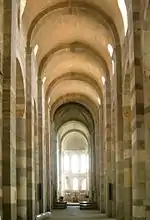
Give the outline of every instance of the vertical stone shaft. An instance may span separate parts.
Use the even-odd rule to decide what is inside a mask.
[[[99,163],[100,169],[100,211],[101,213],[105,213],[105,207],[104,209],[105,204],[105,200],[104,196],[105,198],[104,187],[104,140],[103,136],[104,132],[103,119],[103,109],[101,106],[100,113],[100,132],[99,130],[100,134],[100,159]]]
[[[116,218],[117,220],[121,220],[124,219],[124,171],[123,166],[124,160],[123,141],[123,125],[122,106],[122,81],[121,62],[121,58],[120,49],[118,45],[116,48],[116,51],[119,51],[116,63],[116,70],[114,82],[116,86],[114,91],[115,99],[115,103],[114,101],[115,107],[115,123],[116,121],[115,127],[116,147]]]
[[[51,155],[51,176],[52,180],[51,183],[52,181],[51,192],[51,197],[52,207],[56,201],[57,189],[56,182],[57,184],[57,169],[56,164],[57,166],[56,159],[56,151],[57,153],[55,142],[55,138],[54,123],[51,119],[50,121],[51,125],[51,153],[50,151]]]
[[[133,24],[134,56],[134,69],[131,78],[131,103],[132,125],[132,187],[133,205],[132,207],[133,211],[133,215],[132,219],[136,219],[142,220],[146,219],[145,203],[146,187],[146,160],[145,145],[144,118],[144,105],[143,82],[143,74],[142,51],[142,40],[141,19],[141,4],[143,4],[143,1],[132,1],[133,17]]]
[[[3,118],[2,112],[2,108],[3,92],[3,76],[0,71],[0,216],[2,216],[2,125],[3,127],[2,120],[2,116]]]
[[[45,132],[46,148],[46,168],[47,184],[47,190],[46,194],[48,195],[46,195],[47,201],[47,209],[49,212],[50,208],[50,180],[51,182],[50,175],[50,140],[49,125],[49,111],[47,103],[45,105]]]
[[[15,34],[16,26],[16,19],[17,15],[16,10],[16,1],[12,0],[3,1],[4,8],[3,32],[3,72],[4,76],[3,81],[3,120],[2,124],[3,128],[2,137],[3,135],[2,144],[2,174],[3,196],[3,208],[2,206],[3,214],[3,219],[7,219],[12,220],[16,219],[16,55],[15,51],[16,47],[16,32]]]
[[[26,169],[26,145],[25,140],[26,136],[25,129],[25,119],[21,117],[17,117],[16,120],[16,153],[17,159],[16,163],[17,175],[17,218],[22,218],[20,219],[26,220],[26,216],[27,212],[26,208],[27,196],[27,192]]]
[[[124,217],[126,220],[131,219],[132,219],[132,152],[131,133],[131,107],[130,103],[131,99],[130,92],[130,74],[129,74],[125,76],[124,86],[123,97],[123,123],[123,129],[124,129],[123,133],[123,137],[124,155]]]
[[[100,171],[99,167],[100,155],[100,138],[99,119],[100,121],[99,114],[99,109],[97,109],[97,119],[95,125],[95,155],[96,171],[96,195],[97,207],[99,210],[100,206]]]
[[[40,184],[39,185],[39,189],[40,209],[40,213],[44,212],[44,192],[43,194],[44,179],[43,168],[44,164],[43,160],[44,152],[43,147],[44,149],[43,136],[43,115],[43,105],[42,101],[43,89],[42,81],[40,78],[38,81],[38,135],[39,151],[39,176],[40,174],[39,180]]]
[[[150,46],[149,42],[150,36],[150,5],[149,5],[147,10],[147,19],[144,26],[144,43],[143,45],[144,49],[143,53],[144,51],[144,113],[145,135],[145,141],[146,159],[146,202],[145,200],[146,208],[146,218],[149,219],[150,219],[150,192],[149,194],[150,186],[150,149],[149,145],[150,141],[150,101],[149,103],[150,97],[150,70]],[[144,5],[143,6],[144,8]]]
[[[115,218],[116,216],[116,153],[115,142],[116,144],[115,135],[115,124],[116,124],[115,120],[114,109],[114,104],[112,100],[111,109],[111,161],[112,177],[111,176],[112,184],[112,217]]]
[[[36,215],[39,214],[39,188],[38,190],[39,184],[39,152],[38,137],[38,124],[37,115],[36,106],[34,106],[34,111],[35,109],[34,114],[34,157],[35,171],[35,175],[34,173],[35,179],[35,213]]]
[[[34,145],[33,136],[34,138],[33,129],[33,107],[32,102],[31,85],[32,81],[31,74],[31,63],[32,49],[30,48],[26,48],[26,147],[27,167],[27,219],[32,219],[34,218],[35,210],[35,191],[34,172],[34,154],[33,143]]]
[[[105,157],[106,163],[105,161],[106,167],[106,213],[110,218],[112,215],[112,198],[110,198],[110,191],[111,177],[111,95],[110,91],[109,84],[110,83],[106,82],[105,93],[105,127]]]

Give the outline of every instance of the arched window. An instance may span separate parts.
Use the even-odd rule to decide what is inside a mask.
[[[64,171],[69,171],[69,157],[70,156],[66,155],[64,157]]]
[[[81,171],[82,173],[86,173],[87,169],[87,157],[84,153],[82,156],[81,154]]]
[[[72,156],[71,165],[71,169],[72,173],[78,173],[79,171],[79,160],[78,155],[74,155]]]
[[[113,59],[112,61],[112,74],[116,73],[115,72],[115,63]]]
[[[108,51],[111,57],[113,56],[113,52],[114,50],[111,44],[108,44],[107,49],[108,47]]]
[[[39,48],[40,47],[36,44],[33,50],[34,52],[35,57],[36,56]]]
[[[21,19],[24,12],[26,5],[27,1],[25,0],[21,0],[20,3],[20,15]]]
[[[78,180],[77,178],[73,178],[73,190],[78,190],[79,187]]]
[[[82,182],[82,188],[81,186],[82,190],[86,190],[87,188],[86,180],[85,178]]]
[[[65,179],[65,187],[64,185],[65,190],[69,190],[69,178],[67,176]]]
[[[126,35],[128,27],[128,16],[127,9],[126,5],[125,0],[118,0],[118,5],[122,15],[124,25],[124,29],[125,35]]]

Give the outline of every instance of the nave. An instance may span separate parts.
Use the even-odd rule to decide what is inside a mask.
[[[97,220],[95,219],[103,220],[107,220],[107,219],[104,214],[100,214],[100,212],[96,210],[83,210],[83,211],[78,208],[80,207],[76,207],[76,206],[74,207],[68,207],[67,209],[63,210],[54,210],[52,213],[52,218],[49,219],[54,220],[52,219],[57,220]]]

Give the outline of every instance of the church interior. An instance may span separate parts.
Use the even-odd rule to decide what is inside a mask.
[[[150,220],[150,68],[150,0],[0,0],[0,220],[14,220],[85,219]]]

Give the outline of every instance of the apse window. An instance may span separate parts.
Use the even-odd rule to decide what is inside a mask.
[[[66,155],[64,157],[64,171],[69,171],[69,157],[70,156]]]
[[[87,171],[87,156],[83,154],[82,156],[81,154],[81,173],[86,173]]]
[[[79,188],[78,178],[73,178],[73,190],[78,190]]]
[[[65,179],[65,190],[69,190],[69,183],[68,185],[69,178],[67,176]]]
[[[73,155],[71,161],[71,169],[72,173],[78,173],[79,171],[79,159],[77,155]]]
[[[86,190],[87,189],[86,180],[85,178],[83,181],[82,179],[82,190]]]
[[[128,28],[128,18],[127,9],[126,5],[125,0],[118,0],[118,5],[122,15],[124,26],[124,31],[125,35],[126,35]]]

